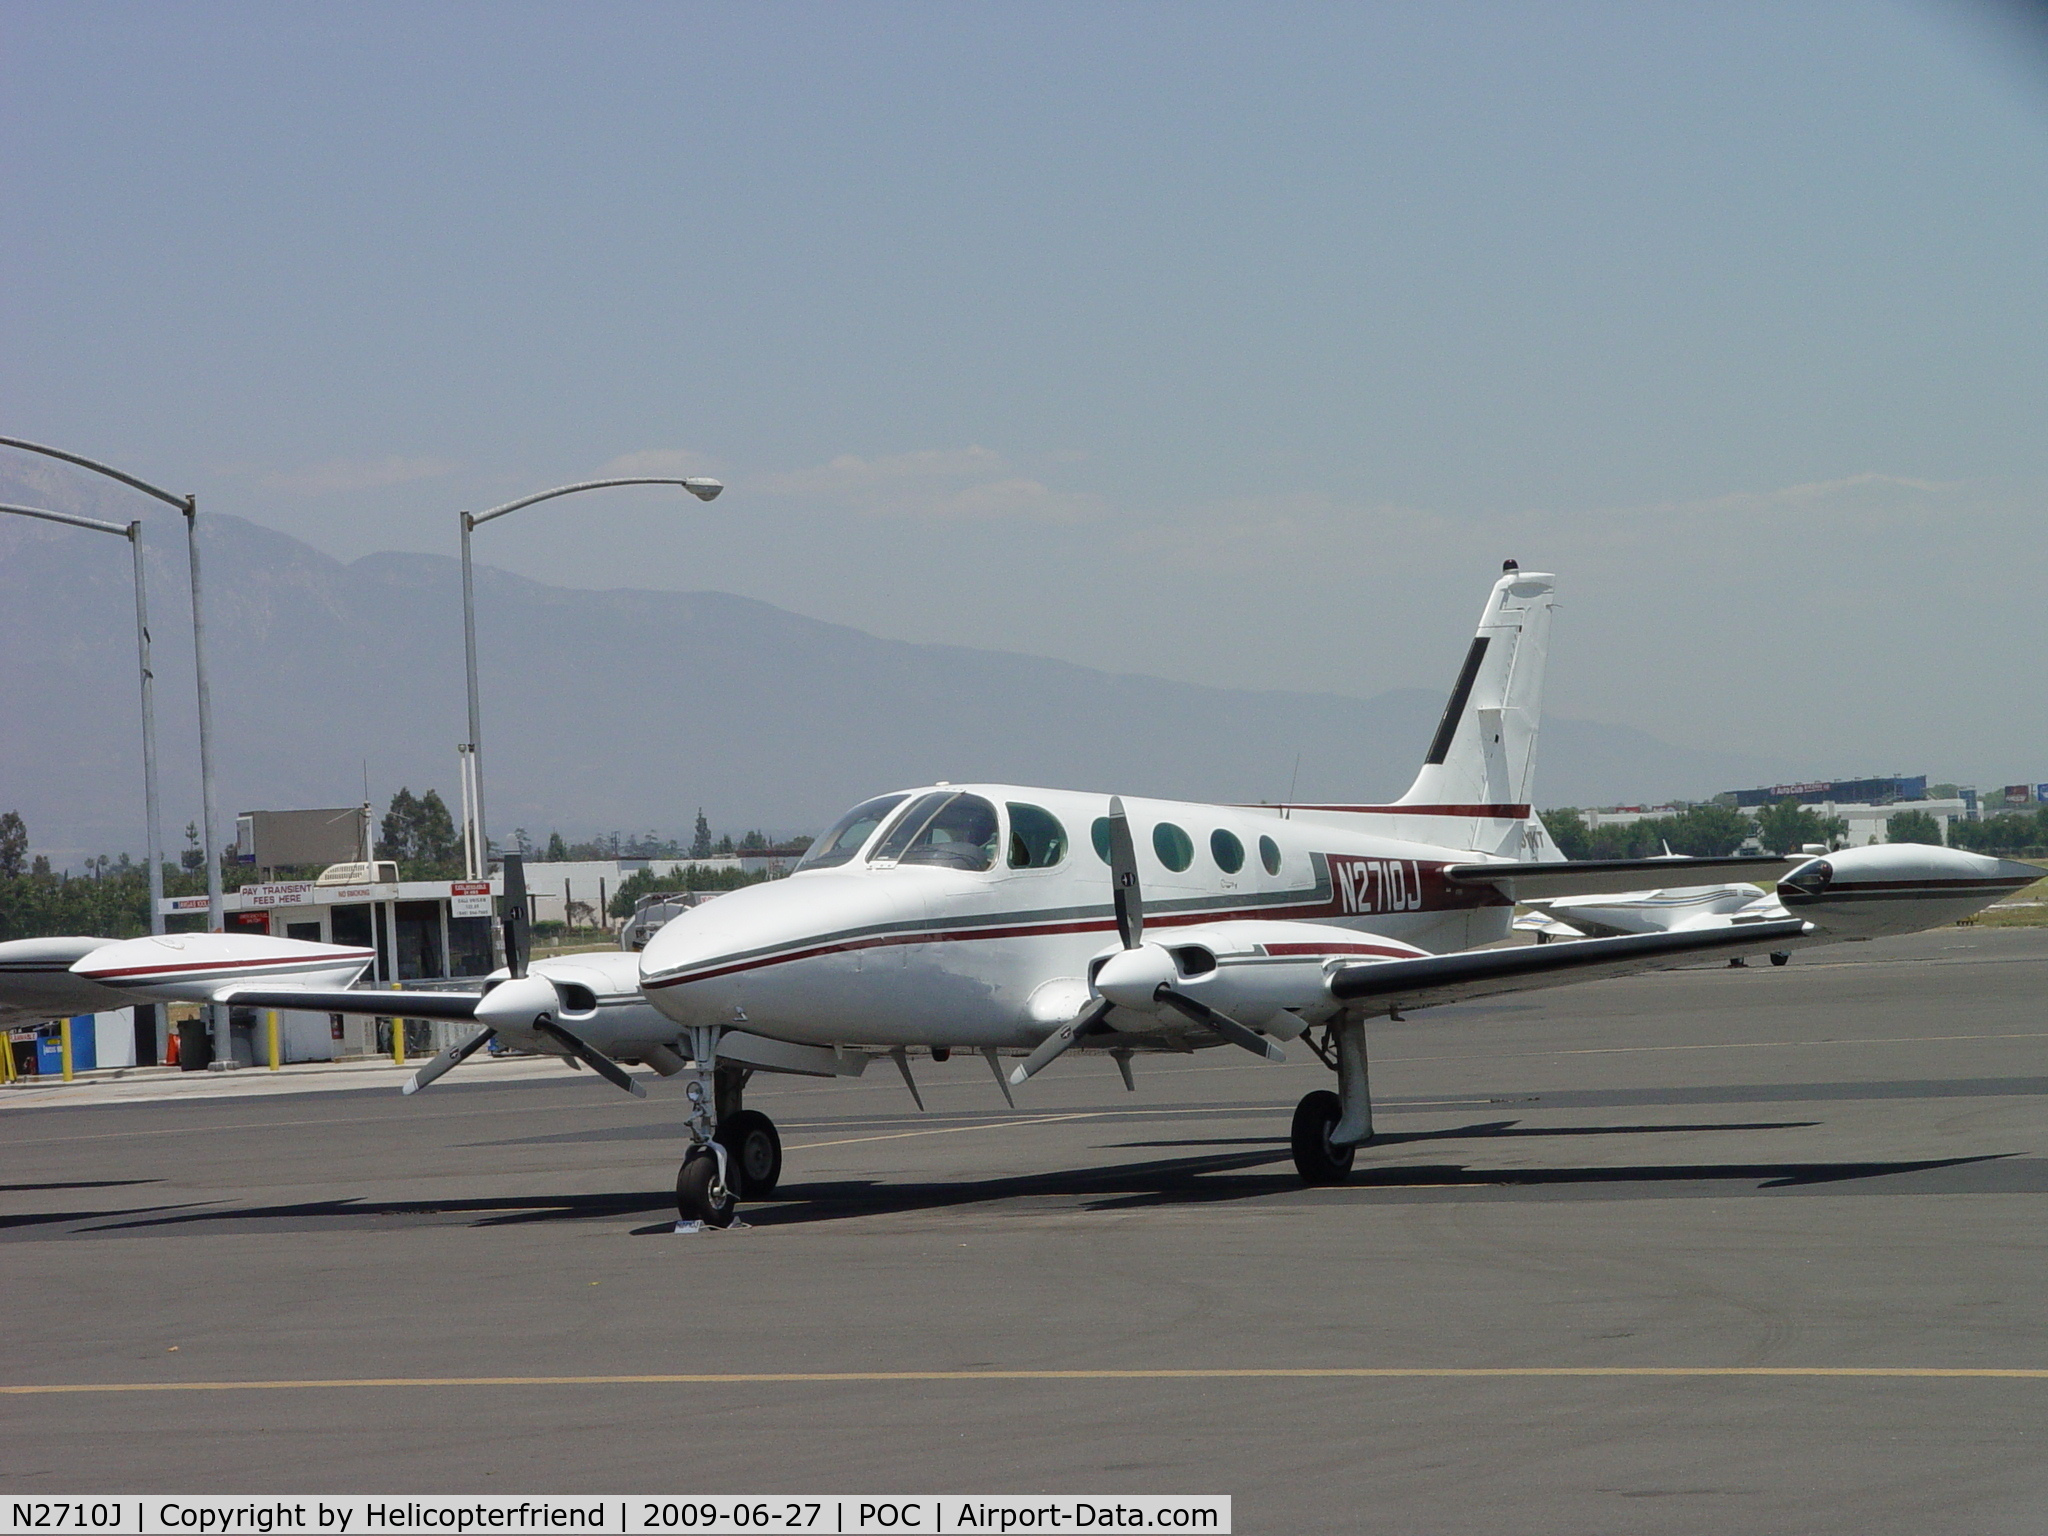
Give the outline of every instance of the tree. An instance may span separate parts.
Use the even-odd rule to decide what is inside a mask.
[[[2006,813],[1971,822],[1957,821],[1950,826],[1951,846],[1998,856],[2015,856],[2048,849],[2048,809],[2033,814]]]
[[[713,844],[710,829],[703,809],[700,805],[696,815],[693,835],[689,850],[689,856],[693,858],[703,858],[711,856]]]
[[[764,832],[757,830],[750,830],[743,837],[738,846],[742,852],[756,851],[764,851],[770,846]]]
[[[708,890],[727,891],[766,881],[769,877],[766,872],[749,873],[736,869],[713,870],[700,866],[690,865],[669,873],[660,873],[647,869],[637,870],[623,880],[611,897],[609,912],[613,918],[630,918],[639,899],[650,894]]]
[[[376,851],[379,858],[404,861],[415,858],[414,830],[419,818],[420,803],[405,786],[393,795],[380,827],[381,837]]]
[[[1940,824],[1935,817],[1924,811],[1908,810],[1894,813],[1887,821],[1887,842],[1895,844],[1918,844],[1938,847],[1945,846]]]
[[[1781,855],[1796,855],[1805,844],[1829,845],[1833,838],[1846,834],[1847,824],[1842,818],[1825,818],[1801,805],[1795,798],[1788,797],[1777,804],[1765,808],[1756,816],[1758,837],[1768,849]]]
[[[1672,851],[1693,857],[1724,857],[1732,854],[1756,829],[1747,816],[1731,807],[1711,803],[1692,806],[1673,817],[1660,819],[1660,840],[1668,843]]]
[[[567,846],[559,831],[551,831],[546,849],[545,860],[551,862],[560,862],[568,860],[569,855]]]
[[[1569,859],[1585,859],[1590,847],[1590,836],[1582,813],[1575,807],[1561,807],[1540,812],[1541,820],[1548,831],[1558,857]]]
[[[188,846],[180,852],[180,864],[183,869],[196,872],[204,868],[205,858],[196,822],[188,822],[185,835]]]
[[[16,810],[0,815],[0,875],[14,877],[20,875],[27,850],[27,836],[24,820]]]
[[[435,789],[416,797],[404,786],[393,797],[382,821],[377,857],[407,864],[440,867],[451,866],[459,860],[460,841],[450,810]]]
[[[734,843],[729,833],[720,837],[713,851],[715,856],[731,856],[734,852]]]

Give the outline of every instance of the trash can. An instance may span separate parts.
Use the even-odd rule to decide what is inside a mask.
[[[204,1018],[181,1021],[177,1026],[178,1044],[178,1065],[182,1071],[203,1071],[209,1067],[213,1059],[213,1050]]]

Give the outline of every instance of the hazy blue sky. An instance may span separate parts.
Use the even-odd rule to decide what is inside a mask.
[[[2048,779],[2041,677],[2048,500],[2048,57],[1985,11],[1958,4],[1369,4],[123,5],[0,1],[0,431],[78,446],[349,557],[385,547],[453,551],[453,512],[621,465],[719,474],[732,489],[710,510],[635,491],[519,514],[478,535],[485,559],[566,584],[724,588],[895,637],[987,645],[1196,680],[1346,690],[1447,684],[1480,597],[1504,555],[1561,574],[1551,703],[1686,742],[1789,752],[1811,769]]]

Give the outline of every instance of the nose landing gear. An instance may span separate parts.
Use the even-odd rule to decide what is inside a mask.
[[[691,1074],[684,1088],[692,1109],[688,1128],[691,1141],[678,1173],[676,1189],[679,1228],[693,1223],[714,1229],[734,1225],[739,1198],[763,1198],[773,1193],[781,1174],[782,1152],[778,1131],[767,1115],[743,1108],[743,1090],[751,1071],[738,1065],[716,1063],[716,1030],[691,1029]]]

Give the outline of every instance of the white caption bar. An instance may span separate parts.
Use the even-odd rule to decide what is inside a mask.
[[[1233,1505],[1229,1496],[1125,1495],[926,1495],[907,1495],[312,1496],[254,1497],[191,1496],[7,1498],[0,1536],[58,1533],[110,1536],[277,1536],[300,1532],[321,1536],[464,1536],[488,1531],[517,1536],[675,1536],[797,1531],[850,1536],[937,1536],[941,1533],[1152,1531],[1230,1533]]]

